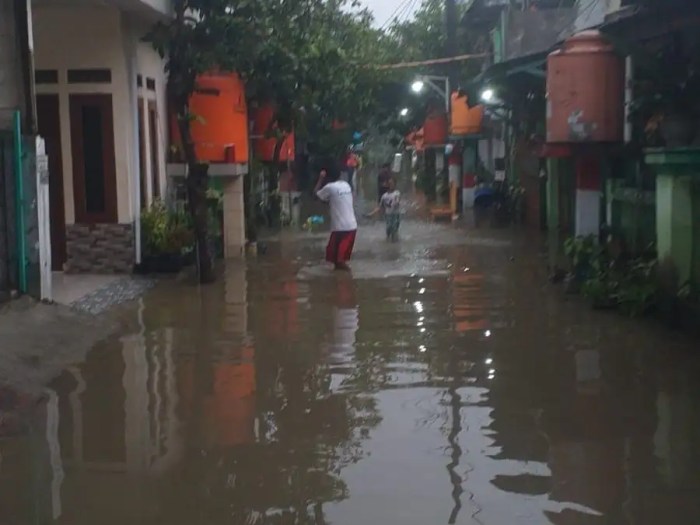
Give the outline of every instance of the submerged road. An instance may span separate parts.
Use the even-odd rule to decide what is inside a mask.
[[[700,524],[700,365],[697,343],[652,323],[594,311],[546,282],[545,260],[532,244],[513,232],[472,231],[407,220],[399,244],[386,244],[380,223],[361,228],[352,274],[332,273],[321,261],[325,235],[306,234],[270,240],[266,253],[246,263],[230,263],[219,283],[202,289],[172,281],[163,282],[138,301],[110,312],[121,328],[97,344],[84,361],[69,366],[46,387],[27,428],[0,439],[0,523],[7,525],[47,524],[232,525],[432,525],[436,524],[537,525]]]

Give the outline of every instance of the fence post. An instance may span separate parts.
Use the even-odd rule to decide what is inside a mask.
[[[23,153],[22,136],[21,115],[21,111],[15,111],[13,120],[14,142],[15,184],[16,237],[17,241],[18,277],[19,291],[24,294],[27,293],[28,286],[27,279],[27,255],[25,221],[25,204],[23,170]]]

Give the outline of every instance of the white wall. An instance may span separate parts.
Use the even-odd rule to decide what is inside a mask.
[[[59,71],[59,85],[37,85],[37,93],[58,93],[60,102],[61,136],[63,159],[64,193],[67,225],[75,222],[69,105],[69,95],[75,93],[108,93],[112,95],[113,108],[118,210],[118,222],[131,223],[138,218],[139,151],[136,98],[137,94],[157,102],[161,187],[164,193],[166,188],[165,157],[167,150],[167,134],[165,94],[166,80],[161,59],[141,38],[149,28],[149,21],[134,14],[126,14],[113,7],[64,7],[35,7],[33,15],[35,39],[35,69],[54,69]],[[67,69],[110,68],[112,76],[111,84],[67,84]],[[150,136],[147,117],[144,129],[147,177],[150,197]],[[156,80],[156,92],[146,90],[146,78]],[[136,91],[136,74],[143,76],[143,88]]]
[[[159,158],[158,160],[160,181],[161,197],[165,197],[167,189],[166,164],[165,160],[168,146],[168,119],[166,95],[166,86],[167,78],[164,71],[163,62],[149,44],[140,42],[137,49],[137,69],[143,80],[143,85],[138,90],[138,96],[142,98],[144,119],[143,128],[145,136],[145,159],[147,186],[147,203],[152,202],[153,190],[152,185],[151,139],[150,126],[148,115],[148,101],[156,102],[157,118],[157,134]],[[156,90],[152,91],[147,88],[147,79],[155,80]]]
[[[125,135],[130,119],[129,100],[124,89],[127,79],[122,47],[120,25],[121,15],[118,10],[106,7],[36,7],[33,11],[35,46],[35,69],[57,69],[59,74],[59,85],[37,85],[37,93],[55,93],[59,95],[63,160],[64,194],[66,209],[66,224],[75,223],[75,212],[73,188],[73,163],[71,155],[71,139],[69,105],[69,94],[111,94],[113,105],[115,153],[118,205],[118,220],[123,223],[130,222],[129,189],[130,166],[128,161],[132,149]],[[112,84],[67,84],[67,69],[111,68]]]

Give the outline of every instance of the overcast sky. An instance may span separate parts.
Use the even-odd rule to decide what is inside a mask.
[[[402,20],[415,12],[422,2],[422,0],[360,0],[373,11],[375,15],[375,23],[378,27],[382,27],[394,14],[399,15]]]

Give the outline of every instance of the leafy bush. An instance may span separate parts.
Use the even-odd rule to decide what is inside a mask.
[[[589,238],[568,242],[567,254],[583,274],[581,291],[584,297],[590,300],[594,308],[617,308],[626,315],[637,316],[647,314],[658,305],[660,285],[658,273],[658,264],[653,250],[648,250],[645,254],[633,259],[626,258],[622,255],[615,257],[611,255],[611,245],[597,246]],[[581,270],[582,264],[586,267]]]
[[[658,265],[656,259],[649,259],[641,257],[628,262],[624,268],[615,297],[621,310],[625,313],[634,316],[644,315],[655,307],[659,297],[659,284],[657,270]]]
[[[180,255],[192,248],[194,237],[189,216],[183,212],[174,212],[169,210],[161,200],[156,200],[148,210],[144,210],[141,215],[141,230],[145,256],[174,255]]]
[[[602,250],[598,245],[595,235],[584,236],[572,237],[566,240],[564,244],[564,251],[571,264],[571,271],[577,281],[583,282],[591,275],[591,268],[597,258],[602,257]]]

